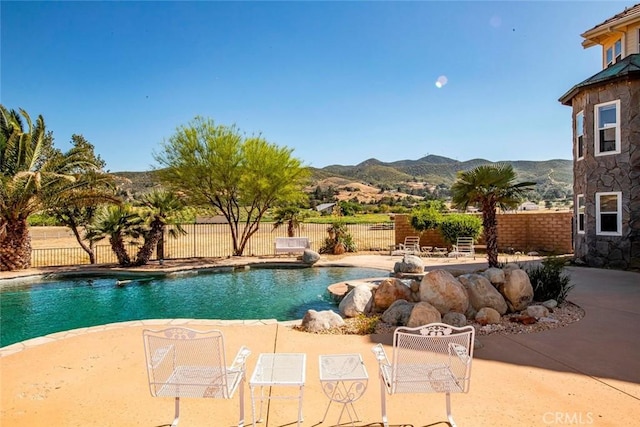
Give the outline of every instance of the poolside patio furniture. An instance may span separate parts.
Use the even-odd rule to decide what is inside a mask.
[[[306,249],[310,249],[310,242],[308,237],[276,237],[275,239],[274,246],[275,254],[303,253]]]
[[[458,237],[457,240],[456,245],[454,245],[453,250],[449,256],[453,256],[451,254],[456,258],[460,256],[469,257],[473,257],[474,260],[475,258],[474,239],[471,237]]]
[[[253,425],[262,420],[263,402],[275,399],[298,400],[298,409],[297,426],[299,427],[303,420],[302,407],[303,394],[306,376],[306,353],[261,353],[259,357],[249,382],[251,392],[252,414]],[[275,386],[284,387],[292,387],[297,388],[297,394],[288,396],[276,395],[269,390],[265,396],[264,388],[270,388]],[[255,414],[255,400],[260,400],[260,411],[257,421]],[[256,398],[255,389],[260,387],[260,395]]]
[[[456,427],[451,411],[450,394],[455,392],[466,393],[469,387],[475,330],[471,325],[459,328],[441,323],[433,323],[414,328],[398,327],[394,333],[392,358],[389,360],[382,345],[378,344],[372,349],[379,364],[382,420],[385,427],[389,426],[386,410],[386,394],[413,393],[445,393],[447,416],[450,426]]]
[[[240,410],[238,427],[244,426],[244,400],[245,362],[250,353],[249,349],[243,346],[239,350],[230,366],[226,365],[224,340],[222,332],[218,330],[200,331],[178,327],[174,327],[162,330],[144,330],[143,333],[149,385],[152,397],[175,397],[175,414],[172,426],[178,426],[180,397],[231,399],[239,387]]]
[[[420,254],[420,248],[420,236],[406,236],[403,243],[398,244],[398,248],[392,252],[392,255]]]
[[[368,374],[361,355],[357,353],[352,354],[329,354],[319,355],[319,374],[323,392],[329,399],[329,403],[325,411],[323,418],[319,423],[324,423],[332,403],[335,402],[343,405],[342,406],[338,420],[334,425],[341,425],[341,420],[345,412],[349,418],[350,424],[354,427],[359,418],[357,414],[353,403],[362,397],[368,385]]]

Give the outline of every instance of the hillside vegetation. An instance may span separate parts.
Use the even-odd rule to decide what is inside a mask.
[[[396,197],[404,197],[408,195],[423,196],[429,193],[446,197],[449,187],[456,181],[457,173],[480,165],[498,163],[482,159],[473,159],[461,162],[450,158],[434,155],[430,155],[416,160],[404,160],[392,162],[385,162],[375,159],[368,159],[356,165],[332,165],[322,168],[311,168],[312,173],[309,193],[318,187],[325,189],[331,187],[339,192],[337,198],[341,200],[357,198],[366,203],[372,203],[387,193],[391,193]],[[536,183],[537,198],[549,200],[560,199],[572,196],[572,164],[570,160],[555,159],[544,161],[505,161],[500,163],[511,164],[518,175],[518,181],[532,181]],[[160,185],[154,171],[147,172],[116,172],[119,191],[123,194],[129,195],[147,192],[152,188]]]

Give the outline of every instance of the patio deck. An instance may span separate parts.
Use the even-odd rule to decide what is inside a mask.
[[[260,352],[307,352],[307,378],[303,405],[305,426],[316,426],[321,420],[328,401],[320,387],[317,355],[327,353],[361,353],[370,376],[369,386],[363,398],[354,404],[362,419],[358,426],[380,426],[379,387],[375,360],[370,350],[376,343],[391,344],[391,335],[315,335],[292,330],[288,324],[271,321],[242,321],[186,320],[185,319],[130,322],[55,334],[25,348],[7,347],[0,350],[0,425],[7,426],[133,426],[160,426],[172,422],[173,400],[151,397],[148,391],[142,341],[142,329],[167,324],[186,324],[195,328],[218,328],[224,331],[228,354],[233,355],[240,345],[247,345],[253,352],[248,361],[248,374],[252,371]],[[582,425],[607,426],[636,425],[640,399],[640,341],[636,330],[640,320],[640,277],[638,273],[572,267],[568,269],[577,285],[569,299],[587,310],[584,319],[566,327],[534,334],[479,336],[485,347],[476,351],[469,394],[452,394],[453,413],[459,426],[509,426]],[[445,425],[444,397],[440,395],[403,395],[389,397],[388,409],[391,426]],[[238,395],[233,400],[183,399],[180,426],[233,426],[237,421]],[[294,423],[297,415],[296,402],[274,401],[269,404],[263,427],[280,427]],[[389,269],[399,257],[374,255],[345,257],[339,263]],[[447,262],[444,268],[476,268],[478,263]],[[339,405],[333,405],[323,426],[338,419]],[[244,403],[250,408],[249,392]],[[249,426],[250,411],[246,419]]]

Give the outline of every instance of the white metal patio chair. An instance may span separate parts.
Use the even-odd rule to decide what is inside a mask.
[[[250,353],[248,348],[241,346],[230,367],[226,366],[223,334],[220,330],[199,331],[178,327],[161,330],[144,330],[143,335],[149,384],[151,395],[155,397],[175,397],[175,415],[172,426],[178,426],[180,397],[231,399],[239,386],[240,411],[238,427],[244,426],[244,402],[245,362]]]
[[[451,411],[450,394],[456,392],[467,393],[469,388],[475,330],[471,325],[459,328],[440,323],[434,323],[414,328],[400,327],[394,332],[392,357],[389,361],[382,345],[378,344],[372,349],[379,364],[382,420],[385,427],[389,426],[386,410],[386,392],[390,395],[401,393],[445,393],[447,417],[450,425],[456,427]]]

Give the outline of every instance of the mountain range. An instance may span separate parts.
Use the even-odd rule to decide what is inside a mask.
[[[572,160],[557,159],[542,161],[527,161],[523,160],[494,162],[483,159],[476,159],[461,161],[437,155],[429,155],[416,160],[405,160],[386,162],[373,158],[364,161],[356,165],[332,165],[321,168],[311,168],[311,188],[333,186],[337,188],[357,184],[364,184],[382,189],[402,189],[415,188],[418,182],[424,187],[449,187],[455,182],[458,172],[470,169],[480,165],[503,163],[512,165],[517,175],[517,181],[531,181],[536,183],[536,190],[542,198],[563,198],[572,194]],[[119,190],[131,194],[145,192],[159,184],[154,172],[113,172],[117,177]]]

